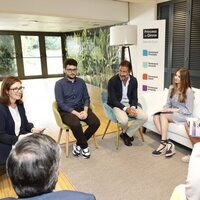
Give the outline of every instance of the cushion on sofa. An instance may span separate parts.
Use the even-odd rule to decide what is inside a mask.
[[[148,92],[142,93],[140,98],[139,101],[142,105],[143,110],[149,115],[153,115],[156,112],[162,109],[165,104],[167,101],[168,89],[165,88],[164,90],[160,91],[152,92]]]

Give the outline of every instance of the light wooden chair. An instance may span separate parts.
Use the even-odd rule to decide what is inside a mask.
[[[66,138],[66,145],[65,152],[67,158],[69,154],[69,137],[70,127],[65,124],[64,124],[62,120],[59,111],[58,113],[58,109],[56,101],[55,100],[52,104],[52,107],[55,119],[58,127],[60,128],[59,132],[58,141],[56,142],[60,143],[60,140],[63,132],[65,132]],[[94,133],[93,137],[96,149],[97,148],[98,148],[97,142],[96,141],[96,137]],[[88,125],[84,122],[81,122],[81,124],[83,127]],[[94,110],[94,106],[91,104],[90,106],[91,110]]]
[[[102,91],[101,94],[101,101],[104,111],[105,114],[108,119],[108,122],[104,132],[102,138],[103,139],[111,122],[113,122],[117,124],[117,128],[116,141],[116,149],[118,149],[119,145],[119,139],[120,131],[120,127],[118,122],[116,118],[114,112],[113,114],[113,110],[107,103],[107,98],[108,96],[107,91]],[[143,133],[140,127],[138,130],[141,138],[144,143],[144,141]],[[134,120],[131,118],[129,118],[129,121]]]

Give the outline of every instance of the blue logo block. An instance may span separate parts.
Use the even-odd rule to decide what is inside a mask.
[[[143,50],[143,56],[148,56],[148,51],[147,50]]]

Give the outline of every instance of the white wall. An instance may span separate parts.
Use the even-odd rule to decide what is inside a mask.
[[[136,25],[138,25],[147,24],[147,23],[157,19],[157,4],[160,3],[170,1],[168,0],[149,0],[148,4],[147,2],[139,4],[130,3],[132,4],[130,4],[129,13],[130,20],[129,18],[129,24]],[[132,57],[131,57],[133,64],[133,70],[135,69],[134,75],[135,74],[137,74],[136,68],[137,64],[137,57],[136,44],[135,46],[131,46],[131,53]]]
[[[33,123],[35,127],[42,128],[46,128],[46,133],[57,133],[59,128],[57,127],[53,113],[52,108],[52,102],[55,100],[54,91],[55,82],[60,79],[60,77],[58,78],[38,79],[26,80],[22,80],[22,84],[25,88],[24,92],[23,93],[23,100],[28,120]],[[0,85],[1,87],[1,83],[0,81]]]
[[[52,109],[52,103],[55,99],[54,94],[54,89],[55,83],[59,78],[50,78],[48,79],[38,79],[26,80],[22,80],[22,85],[26,87],[25,88],[23,95],[23,99],[25,107],[28,120],[33,123],[36,127],[42,127],[46,128],[46,131],[51,133],[52,132],[58,131],[58,128],[55,121]]]
[[[151,1],[151,0],[147,3],[137,4],[130,4],[130,19],[129,24],[142,26],[142,24],[148,24],[148,22],[152,22],[152,21],[157,19],[157,3],[165,2],[169,0],[157,0]],[[135,46],[131,46],[131,56],[133,67],[133,73],[136,77],[138,73],[137,71],[139,69],[137,68],[137,64],[139,61],[139,56],[137,56],[137,45],[133,45]],[[139,95],[140,97],[140,94]]]

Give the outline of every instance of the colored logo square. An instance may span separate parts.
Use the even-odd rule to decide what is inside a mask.
[[[143,91],[147,91],[148,88],[147,85],[142,85],[142,89]]]
[[[148,62],[143,62],[143,67],[146,68],[148,67]]]
[[[148,56],[148,51],[147,50],[143,50],[143,56]]]
[[[143,80],[147,80],[148,78],[148,74],[143,74]]]

